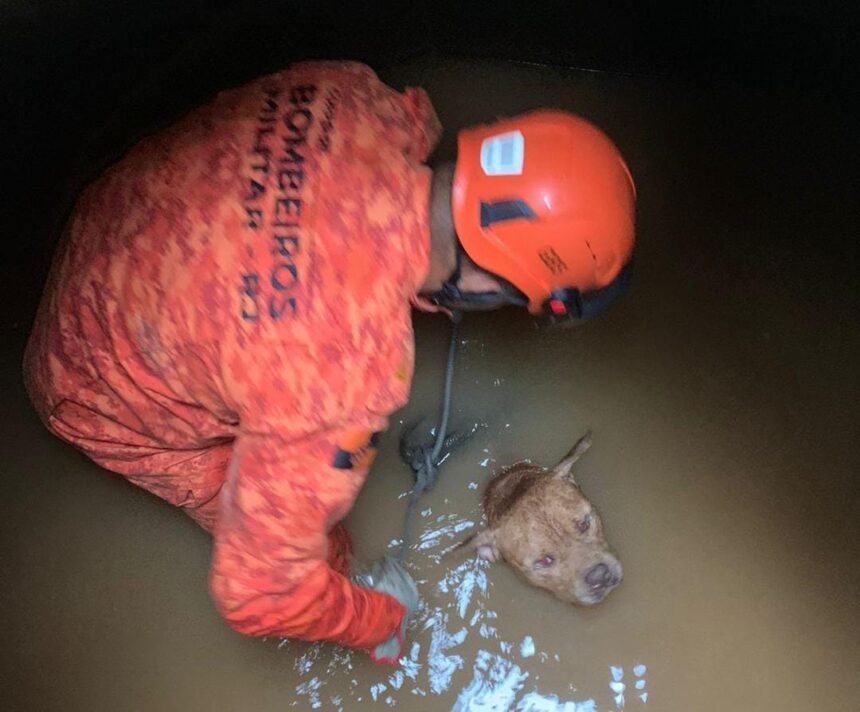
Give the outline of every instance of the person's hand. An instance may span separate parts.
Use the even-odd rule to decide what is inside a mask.
[[[419,601],[417,587],[401,563],[391,557],[386,556],[371,567],[370,571],[357,577],[359,583],[379,592],[388,594],[395,598],[407,609],[397,630],[386,640],[375,647],[370,654],[373,661],[379,664],[396,664],[401,656],[407,623],[410,617],[418,607]]]

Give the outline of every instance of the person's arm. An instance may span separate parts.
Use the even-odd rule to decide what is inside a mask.
[[[391,596],[353,585],[350,581],[327,565],[328,531],[350,510],[367,470],[360,453],[350,457],[337,447],[337,434],[329,433],[295,444],[286,443],[274,437],[248,434],[238,437],[221,498],[221,511],[216,531],[210,587],[219,612],[236,631],[249,635],[294,637],[306,640],[331,640],[348,647],[368,649],[389,638],[399,627],[406,609]]]

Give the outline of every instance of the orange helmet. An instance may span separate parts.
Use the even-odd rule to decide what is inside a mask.
[[[510,282],[527,297],[529,311],[558,320],[586,318],[604,309],[626,286],[634,240],[635,184],[617,148],[605,134],[585,120],[562,111],[542,110],[492,124],[465,129],[458,136],[458,154],[452,192],[452,206],[455,228],[464,250],[478,266]]]

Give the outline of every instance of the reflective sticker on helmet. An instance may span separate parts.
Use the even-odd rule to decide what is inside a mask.
[[[519,130],[490,137],[482,142],[480,159],[482,168],[485,174],[489,176],[522,175],[524,156],[524,140],[523,135]]]

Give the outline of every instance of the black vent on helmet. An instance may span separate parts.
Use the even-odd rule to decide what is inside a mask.
[[[521,218],[533,219],[537,216],[527,203],[522,200],[506,200],[489,203],[481,202],[480,209],[480,219],[481,227],[485,228],[495,223]]]

